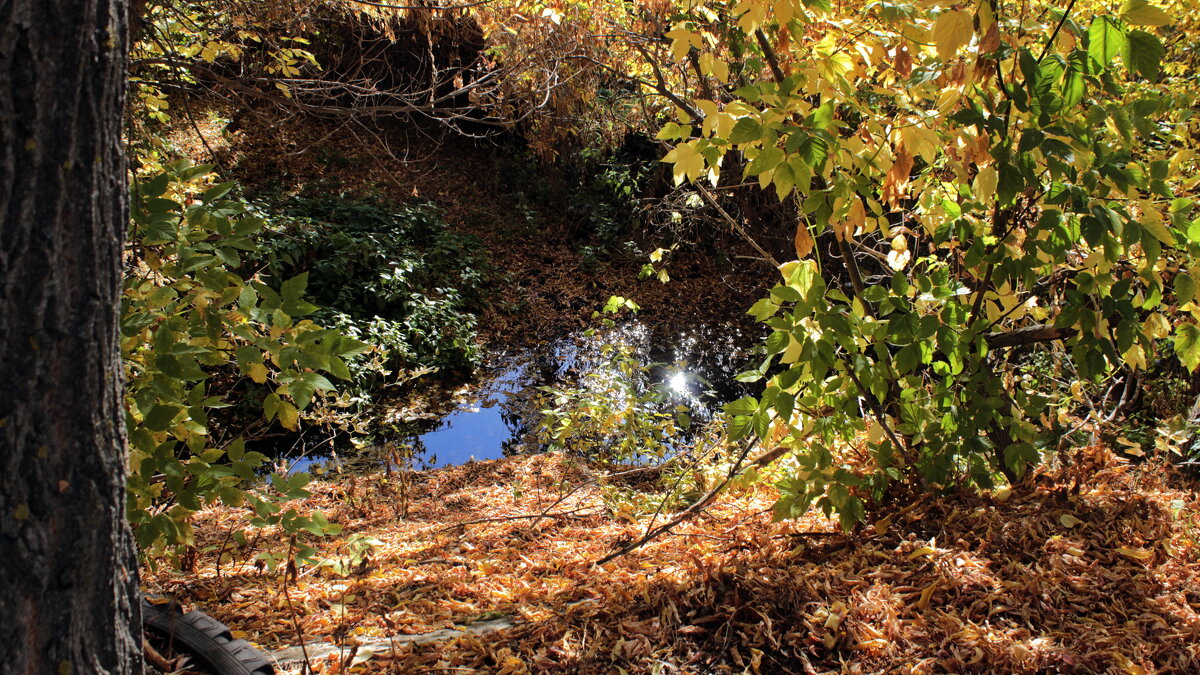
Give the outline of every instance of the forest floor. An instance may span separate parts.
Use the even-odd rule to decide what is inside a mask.
[[[614,468],[553,454],[507,458],[406,475],[382,473],[314,483],[300,509],[320,509],[344,528],[338,536],[314,542],[325,565],[267,568],[254,557],[261,551],[287,552],[289,543],[272,531],[252,532],[243,547],[228,537],[244,523],[245,510],[218,507],[197,514],[198,551],[184,571],[146,572],[145,587],[211,614],[268,651],[309,643],[313,672],[814,673],[1052,672],[1129,673],[1200,672],[1200,491],[1195,478],[1155,462],[1133,465],[1099,446],[1078,451],[1067,467],[1042,472],[1017,489],[921,498],[903,508],[884,508],[871,524],[848,534],[817,513],[789,522],[770,522],[774,492],[768,483],[726,494],[704,512],[643,547],[600,567],[593,563],[666,518],[648,513],[657,480],[609,475]],[[420,645],[405,638],[499,620],[500,631],[439,633]],[[374,538],[364,555],[353,556],[349,542],[356,537]],[[302,672],[294,660],[279,665]],[[317,641],[338,647],[318,651]]]

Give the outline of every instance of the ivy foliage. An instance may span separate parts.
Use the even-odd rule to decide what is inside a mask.
[[[682,9],[669,33],[674,61],[702,75],[691,96],[675,95],[675,117],[659,131],[677,182],[690,181],[702,194],[721,184],[725,169],[774,193],[795,214],[795,260],[780,265],[781,281],[750,311],[768,330],[761,365],[742,378],[763,383],[761,394],[729,404],[730,436],[790,449],[794,470],[782,483],[777,517],[797,517],[815,503],[850,528],[900,480],[928,487],[959,485],[991,486],[1002,476],[1017,482],[1057,441],[1063,427],[1052,392],[1026,387],[1013,366],[1024,346],[1060,340],[1080,377],[1089,381],[1146,368],[1165,347],[1191,370],[1200,362],[1200,310],[1195,302],[1200,231],[1193,191],[1196,186],[1197,92],[1187,50],[1167,52],[1172,16],[1142,0],[1127,0],[1117,15],[1098,3],[1072,1],[1066,9],[990,2],[869,3],[860,10],[837,9],[825,2],[744,0]],[[850,453],[864,453],[871,461],[849,465]]]
[[[297,429],[303,412],[315,399],[335,390],[329,377],[348,378],[352,360],[371,346],[305,319],[317,308],[306,299],[307,275],[291,276],[276,289],[238,272],[248,252],[253,252],[264,222],[243,201],[231,198],[233,183],[211,183],[211,166],[179,161],[134,183],[120,327],[122,355],[126,377],[126,415],[129,443],[128,515],[143,554],[152,555],[192,542],[189,514],[218,499],[231,506],[250,505],[255,525],[279,524],[291,531],[335,532],[320,514],[302,515],[279,502],[305,495],[306,475],[271,475],[270,489],[250,490],[267,459],[258,452],[246,452],[242,428],[214,418],[214,413],[252,394],[237,382],[252,381],[264,394],[257,400],[263,416],[250,427],[276,423],[291,431]]]

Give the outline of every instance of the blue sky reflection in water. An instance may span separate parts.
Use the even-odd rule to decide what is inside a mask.
[[[478,460],[494,459],[531,449],[526,437],[538,424],[536,399],[540,387],[572,385],[583,382],[601,382],[620,375],[611,371],[611,361],[602,353],[605,345],[624,344],[642,364],[661,364],[650,369],[650,385],[663,385],[673,405],[686,405],[693,420],[700,423],[709,420],[722,403],[742,394],[731,387],[732,377],[743,363],[737,347],[741,337],[736,329],[700,327],[673,335],[669,344],[654,344],[650,329],[636,321],[597,331],[591,336],[579,334],[511,356],[499,356],[492,361],[501,365],[482,375],[478,387],[433,426],[411,436],[393,440],[396,447],[412,450],[412,465],[417,468],[435,468]],[[329,457],[293,458],[290,471],[305,471],[330,462]]]

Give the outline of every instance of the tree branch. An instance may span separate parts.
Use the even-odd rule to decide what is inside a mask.
[[[1048,324],[1040,324],[1011,331],[987,333],[984,337],[990,349],[1019,346],[1070,338],[1078,332],[1073,328],[1061,328]]]

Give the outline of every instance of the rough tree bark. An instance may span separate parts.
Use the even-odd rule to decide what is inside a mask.
[[[0,673],[140,673],[142,669],[136,552],[124,515],[125,449],[117,320],[122,246],[128,207],[121,131],[127,55],[127,0],[0,0]]]

